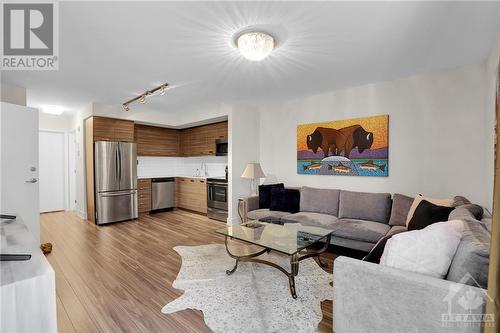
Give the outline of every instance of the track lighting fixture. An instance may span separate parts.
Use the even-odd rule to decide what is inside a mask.
[[[146,98],[154,95],[158,92],[160,93],[159,94],[163,96],[168,88],[168,83],[165,83],[153,89],[149,90],[142,94],[131,99],[127,101],[122,104],[124,111],[128,111],[130,110],[129,105],[134,102],[138,101],[143,104],[147,103],[146,102]]]

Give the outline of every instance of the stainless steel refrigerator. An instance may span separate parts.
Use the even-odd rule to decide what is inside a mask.
[[[95,144],[95,180],[96,202],[96,224],[102,224],[133,219],[138,217],[137,168],[137,162],[136,143],[130,143],[97,141]]]

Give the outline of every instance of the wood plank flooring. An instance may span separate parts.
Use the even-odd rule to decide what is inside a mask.
[[[181,258],[172,248],[178,245],[200,245],[214,243],[223,243],[224,238],[213,232],[225,225],[221,222],[214,221],[203,216],[180,210],[142,217],[135,221],[99,226],[79,218],[76,214],[68,212],[47,213],[41,215],[41,242],[53,242],[53,251],[47,257],[56,273],[57,308],[59,332],[211,332],[205,324],[200,310],[186,310],[167,315],[160,312],[163,306],[181,295],[182,291],[173,288],[171,283],[175,280],[181,264]],[[323,318],[319,328],[321,332],[332,332],[332,301],[322,302]],[[329,264],[330,273],[334,256],[331,252],[324,257]]]

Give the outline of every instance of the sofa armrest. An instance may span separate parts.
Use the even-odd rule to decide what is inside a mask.
[[[462,305],[465,300],[459,301],[460,297],[469,293],[475,303],[470,303],[474,308],[472,313],[484,314],[486,291],[480,288],[470,286],[415,273],[345,257],[338,257],[334,262],[334,292],[333,317],[334,333],[350,332],[482,332],[481,323],[451,322],[446,320],[452,315],[470,313]]]
[[[247,222],[247,216],[248,212],[259,209],[259,196],[251,196],[249,197],[241,198],[239,199],[238,208],[238,212],[242,223]]]

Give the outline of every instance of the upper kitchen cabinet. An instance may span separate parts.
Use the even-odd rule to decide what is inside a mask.
[[[137,156],[180,156],[180,131],[172,129],[136,124],[135,127],[135,141],[137,145]]]
[[[127,142],[134,142],[134,122],[132,121],[117,119],[102,117],[95,116],[91,117],[93,121],[93,141],[104,141]]]
[[[215,155],[216,151],[216,145],[215,143],[216,139],[227,139],[228,135],[228,122],[221,122],[219,123],[205,125],[181,130],[180,141],[180,146],[181,156],[204,156]]]
[[[226,121],[227,122],[223,122],[217,123],[212,125],[214,133],[215,139],[228,139],[228,122]]]

